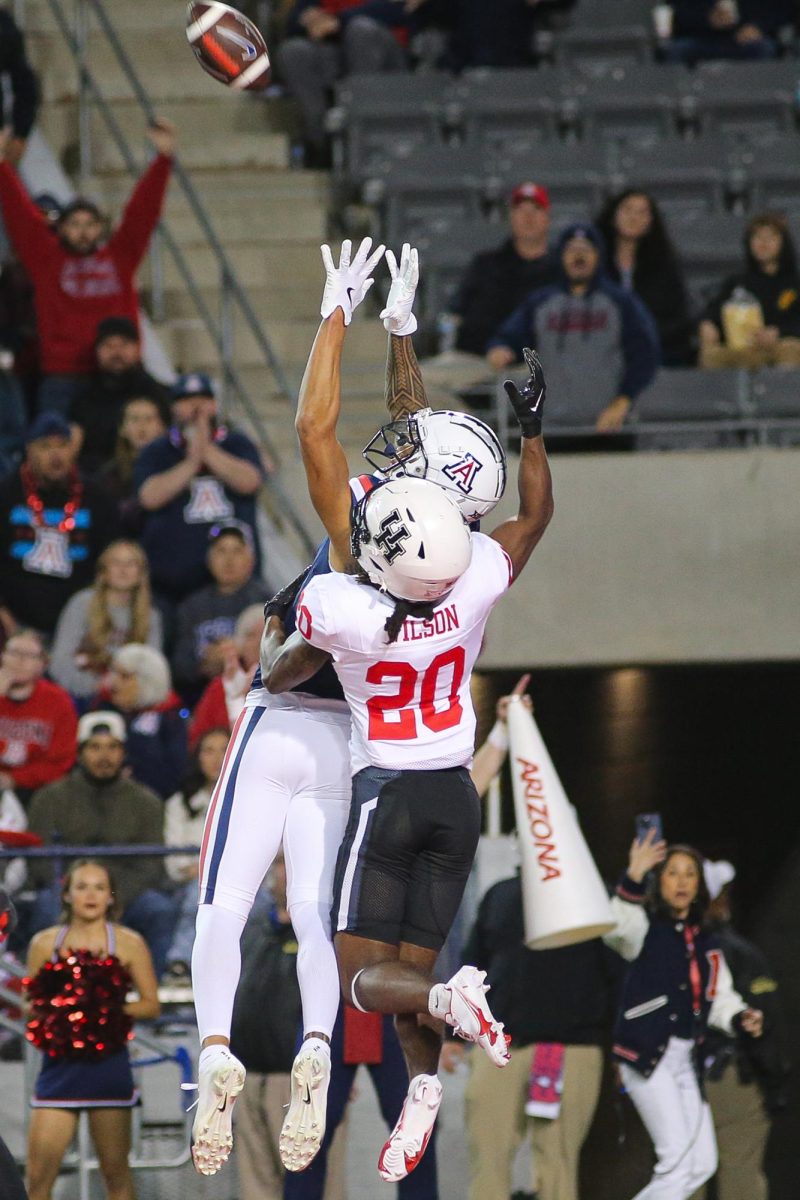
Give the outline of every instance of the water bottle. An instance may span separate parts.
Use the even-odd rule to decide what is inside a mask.
[[[722,306],[721,314],[726,343],[730,349],[738,350],[747,349],[752,345],[755,333],[764,328],[763,312],[757,299],[745,287],[737,286],[730,297]]]

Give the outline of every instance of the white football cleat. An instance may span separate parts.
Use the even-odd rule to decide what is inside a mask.
[[[201,1175],[213,1176],[228,1159],[232,1146],[232,1112],[236,1099],[243,1089],[246,1075],[245,1068],[225,1046],[220,1045],[216,1054],[207,1056],[205,1062],[201,1062],[198,1074],[198,1103],[192,1131],[192,1157],[196,1169]]]
[[[443,1015],[446,1022],[454,1028],[455,1033],[465,1041],[476,1043],[483,1049],[494,1064],[503,1068],[510,1060],[509,1046],[510,1038],[505,1034],[503,1024],[496,1021],[484,996],[490,987],[484,982],[487,973],[472,966],[464,966],[443,986],[449,992],[449,1010]]]
[[[319,1150],[326,1128],[327,1097],[331,1068],[330,1055],[315,1048],[301,1048],[292,1066],[290,1103],[281,1131],[279,1141],[280,1158],[287,1171],[297,1172],[307,1168]]]
[[[397,1182],[403,1179],[418,1165],[430,1140],[442,1098],[443,1091],[441,1083],[435,1075],[417,1075],[410,1083],[408,1094],[397,1122],[379,1157],[378,1170],[381,1178],[388,1182]]]

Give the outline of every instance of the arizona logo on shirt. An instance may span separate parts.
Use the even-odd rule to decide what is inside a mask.
[[[234,517],[234,507],[226,495],[222,486],[218,480],[210,476],[199,476],[191,481],[190,498],[184,509],[184,520],[189,524],[205,524]]]
[[[482,464],[470,453],[466,453],[463,457],[448,464],[443,468],[443,472],[458,488],[461,492],[467,495],[471,494],[477,473],[482,469]]]

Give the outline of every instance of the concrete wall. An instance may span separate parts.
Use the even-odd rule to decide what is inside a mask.
[[[763,660],[797,658],[800,651],[800,450],[757,449],[740,451],[554,457],[552,464],[557,508],[551,526],[520,579],[494,612],[482,664],[486,667]],[[515,489],[510,485],[502,506],[503,514],[514,512]]]

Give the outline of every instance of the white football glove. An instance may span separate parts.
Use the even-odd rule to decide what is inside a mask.
[[[417,321],[412,310],[419,276],[418,253],[416,248],[412,249],[408,243],[402,245],[400,266],[391,250],[386,250],[386,258],[392,278],[392,282],[385,307],[380,314],[386,331],[396,336],[406,336],[414,333],[417,328]]]
[[[334,264],[330,247],[326,244],[320,248],[327,276],[320,312],[323,319],[329,316],[340,306],[344,314],[345,326],[350,324],[353,312],[363,299],[374,282],[371,273],[384,254],[385,247],[381,245],[370,255],[373,240],[368,237],[362,241],[354,258],[351,263],[352,244],[348,239],[342,243],[338,268]]]

